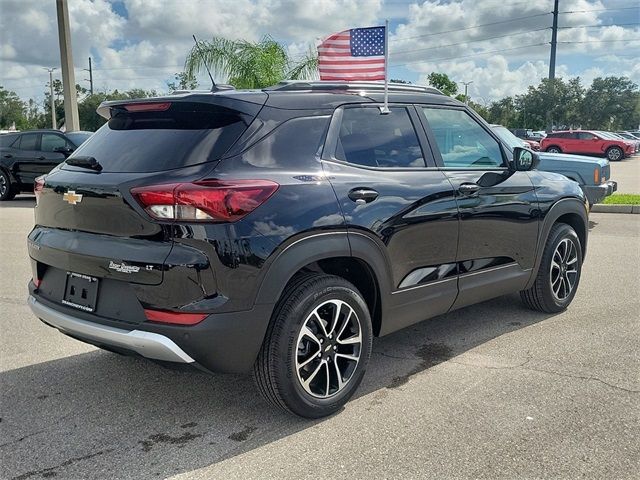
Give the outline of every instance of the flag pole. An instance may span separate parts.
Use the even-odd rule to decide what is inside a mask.
[[[388,55],[389,57],[388,48],[388,36],[389,22],[387,18],[385,21],[385,28],[384,51],[385,58],[384,65],[385,75],[384,98],[384,105],[380,112],[383,114],[387,114],[390,112],[388,106],[388,82],[389,78],[388,69]]]

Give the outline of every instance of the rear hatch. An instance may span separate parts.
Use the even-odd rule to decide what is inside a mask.
[[[166,263],[174,247],[171,220],[161,221],[152,219],[130,193],[132,189],[146,186],[196,181],[212,170],[223,156],[247,129],[264,102],[264,98],[258,97],[255,103],[212,94],[201,94],[104,104],[98,110],[110,120],[64,162],[48,174],[36,186],[35,227],[29,236],[28,244],[36,283],[41,282],[40,293],[51,301],[99,314],[101,309],[86,299],[69,302],[71,276],[100,284],[100,292],[130,298],[136,292],[137,297],[151,298],[158,293],[140,294],[140,287],[160,285],[173,266]],[[182,262],[193,264],[199,260],[189,252],[178,252]]]

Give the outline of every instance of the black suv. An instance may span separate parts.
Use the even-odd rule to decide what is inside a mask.
[[[537,154],[519,147],[511,153],[478,115],[461,103],[430,88],[391,85],[388,112],[383,108],[383,93],[379,84],[284,83],[268,89],[255,91],[186,92],[161,98],[103,103],[98,110],[109,122],[51,173],[36,181],[35,227],[27,239],[33,272],[29,303],[36,316],[71,337],[120,353],[135,353],[167,365],[186,364],[211,372],[253,372],[259,389],[271,403],[305,417],[320,417],[336,411],[351,397],[365,373],[374,336],[382,336],[425,319],[518,290],[527,306],[547,313],[567,308],[577,289],[587,241],[587,204],[579,185],[563,176],[534,170]]]
[[[63,161],[76,149],[91,136],[93,132],[85,132],[81,131],[66,133],[55,130],[33,130],[22,132],[0,134],[0,201],[10,200],[17,194],[21,192],[32,192],[35,178],[47,173]]]

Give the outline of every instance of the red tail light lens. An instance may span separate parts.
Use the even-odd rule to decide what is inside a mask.
[[[39,202],[39,199],[42,191],[45,185],[44,176],[40,176],[35,179],[34,184],[34,192],[36,199],[36,206]]]
[[[164,311],[145,309],[144,310],[146,318],[150,321],[161,323],[180,325],[194,325],[199,323],[205,319],[208,315],[207,313],[188,313]]]
[[[245,180],[223,181],[216,180],[191,183],[171,184],[134,188],[130,192],[152,217],[162,220],[169,220],[221,222],[235,222],[250,213],[263,203],[278,189],[279,185],[273,182],[264,180]]]

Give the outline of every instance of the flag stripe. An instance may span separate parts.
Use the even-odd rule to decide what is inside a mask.
[[[364,65],[377,64],[384,63],[384,57],[357,57],[359,58],[351,59],[336,58],[334,59],[322,60],[321,63],[340,65]]]

